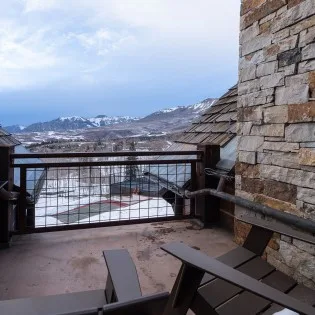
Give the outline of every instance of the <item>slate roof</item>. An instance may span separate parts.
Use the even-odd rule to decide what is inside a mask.
[[[22,144],[19,141],[13,137],[11,133],[8,132],[0,127],[0,145],[5,146],[14,146]]]
[[[237,100],[238,94],[237,85],[235,85],[202,115],[199,121],[194,122],[191,127],[189,127],[177,141],[178,143],[193,144],[197,144],[208,143],[220,145],[222,147],[226,146],[236,135],[237,109]]]

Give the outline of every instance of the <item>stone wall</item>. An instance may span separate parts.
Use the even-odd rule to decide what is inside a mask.
[[[238,119],[238,133],[239,137],[238,152],[238,160],[236,168],[236,194],[251,200],[268,205],[280,211],[286,211],[315,221],[315,0],[243,0],[241,14]],[[308,285],[315,287],[315,248],[286,237],[277,237],[270,245],[266,253],[267,259],[282,270]],[[236,222],[235,227],[236,241],[242,242],[248,230],[246,225]],[[236,209],[236,213],[242,209]]]

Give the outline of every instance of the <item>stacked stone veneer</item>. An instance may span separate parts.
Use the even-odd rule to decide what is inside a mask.
[[[238,118],[238,160],[236,168],[236,194],[259,203],[265,204],[281,211],[286,211],[315,221],[315,0],[243,0],[241,13]],[[272,242],[266,252],[267,259],[280,269],[308,285],[315,287],[315,248],[287,237],[277,238]],[[237,221],[235,225],[236,241],[242,242],[248,230],[247,226]],[[236,209],[236,214],[242,209]]]

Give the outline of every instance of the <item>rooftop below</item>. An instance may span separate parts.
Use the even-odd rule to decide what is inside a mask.
[[[136,265],[143,293],[147,294],[167,290],[171,290],[180,266],[179,261],[168,255],[159,248],[162,244],[174,241],[181,241],[202,251],[213,257],[221,255],[235,247],[231,234],[221,228],[202,229],[193,221],[186,220],[184,221],[177,221],[91,229],[56,232],[15,236],[11,248],[0,251],[0,300],[27,297],[51,295],[61,293],[84,291],[104,288],[107,274],[106,266],[102,254],[102,250],[124,248],[128,249]]]

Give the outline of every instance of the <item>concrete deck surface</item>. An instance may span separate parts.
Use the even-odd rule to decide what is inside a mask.
[[[236,247],[232,239],[232,235],[224,230],[218,228],[210,229],[202,229],[192,221],[176,221],[159,223],[143,224],[127,226],[101,228],[47,233],[18,236],[14,237],[12,247],[0,251],[0,300],[35,296],[39,296],[104,288],[107,274],[106,266],[102,256],[102,250],[124,248],[128,249],[136,265],[143,293],[148,294],[166,290],[170,292],[181,263],[159,249],[162,244],[174,241],[182,241],[187,244],[195,247],[212,256],[218,256]]]

